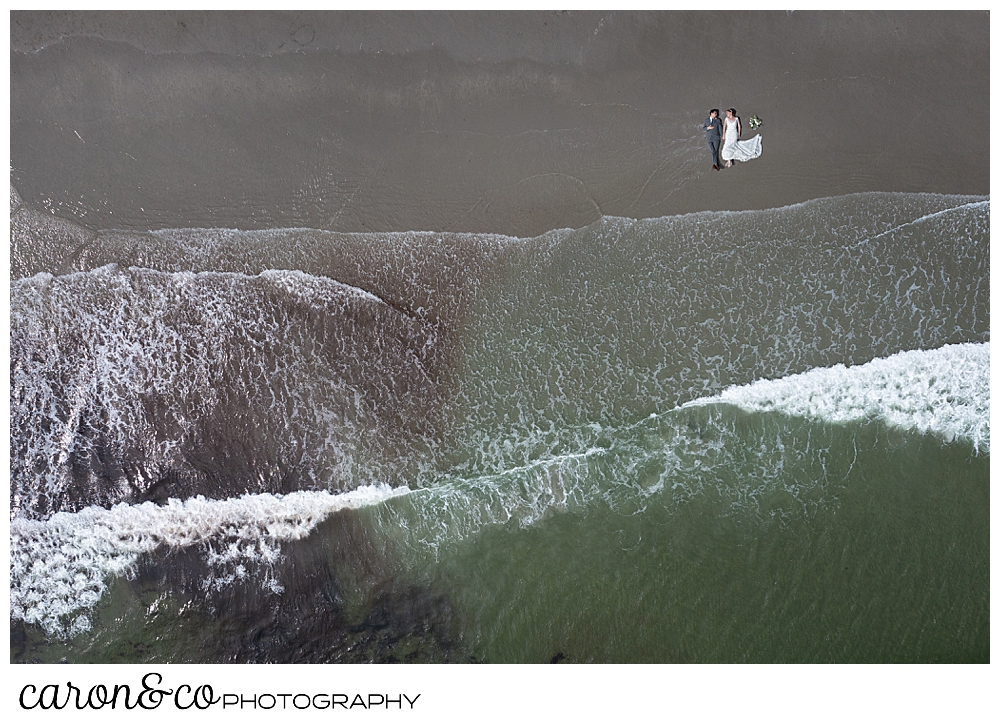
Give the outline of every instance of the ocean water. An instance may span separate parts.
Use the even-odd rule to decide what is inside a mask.
[[[309,229],[90,231],[22,206],[12,190],[11,321],[11,660],[50,662],[904,662],[989,660],[989,198],[866,192],[762,211],[700,213],[643,220],[614,217],[533,237],[424,232],[351,234]]]

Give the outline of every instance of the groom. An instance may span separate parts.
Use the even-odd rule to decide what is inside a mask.
[[[706,134],[706,140],[708,144],[712,155],[713,165],[713,170],[719,170],[719,151],[721,140],[722,123],[719,117],[719,109],[712,109],[709,116],[704,122],[702,127]]]

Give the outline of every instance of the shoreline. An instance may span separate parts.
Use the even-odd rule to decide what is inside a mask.
[[[856,191],[839,195],[818,197],[770,207],[739,209],[705,209],[645,217],[606,215],[579,227],[555,227],[533,236],[520,236],[498,232],[446,231],[427,229],[410,229],[387,231],[344,231],[314,227],[267,227],[263,228],[215,227],[162,227],[147,229],[131,229],[115,227],[101,228],[88,226],[75,219],[62,217],[31,206],[19,200],[11,205],[9,213],[12,220],[20,211],[35,217],[15,230],[24,242],[30,240],[34,234],[44,233],[45,228],[54,224],[62,235],[77,239],[91,237],[82,242],[86,245],[102,234],[149,235],[177,232],[197,232],[246,234],[276,232],[284,233],[301,232],[308,234],[329,234],[347,237],[380,234],[432,237],[437,235],[493,237],[497,239],[516,241],[535,239],[548,234],[578,231],[603,220],[640,222],[682,218],[704,214],[746,214],[787,210],[816,203],[866,195],[946,197],[961,200],[959,206],[936,213],[932,216],[959,208],[990,203],[991,194],[882,191]],[[11,185],[12,197],[18,191]]]

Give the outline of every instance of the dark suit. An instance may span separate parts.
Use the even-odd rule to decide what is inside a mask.
[[[719,151],[721,142],[722,126],[723,120],[719,117],[713,118],[710,117],[705,120],[702,127],[706,132],[706,140],[709,146],[712,156],[713,166],[719,166]],[[707,128],[714,125],[712,129]]]

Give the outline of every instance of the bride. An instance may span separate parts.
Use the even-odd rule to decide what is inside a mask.
[[[746,161],[759,157],[762,151],[762,140],[759,134],[751,139],[744,141],[739,140],[742,131],[740,119],[736,114],[735,108],[731,108],[726,111],[727,116],[723,125],[723,140],[724,144],[721,150],[721,156],[726,161],[726,168],[731,166],[733,160]]]

